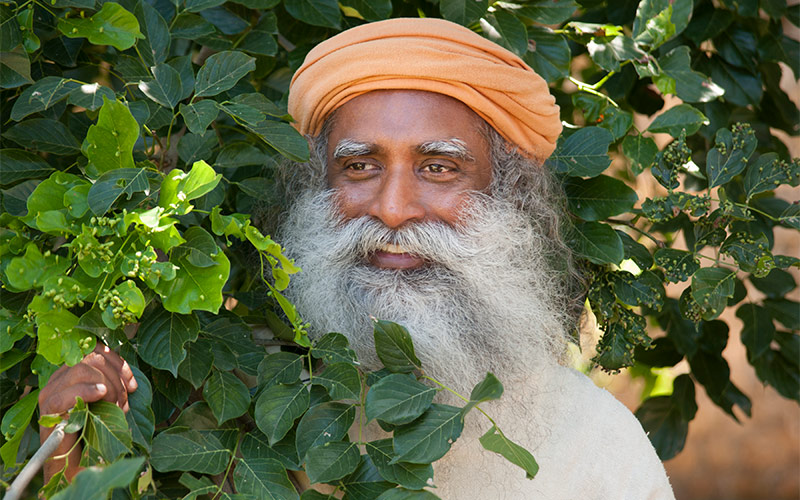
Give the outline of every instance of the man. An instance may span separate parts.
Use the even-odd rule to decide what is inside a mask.
[[[310,52],[292,80],[288,109],[313,147],[311,164],[287,166],[285,173],[294,202],[280,238],[303,271],[295,279],[288,294],[317,333],[345,331],[364,366],[379,368],[373,347],[371,317],[392,320],[408,327],[425,372],[465,394],[491,370],[503,381],[506,391],[501,401],[486,408],[508,436],[531,451],[541,467],[537,477],[528,481],[521,470],[482,448],[477,439],[491,424],[471,414],[463,435],[435,468],[435,493],[445,499],[479,498],[496,499],[673,499],[664,470],[639,423],[627,409],[583,375],[560,365],[574,320],[570,303],[570,269],[568,252],[559,235],[559,201],[542,161],[552,153],[561,128],[559,113],[543,79],[511,53],[463,27],[438,19],[396,19],[356,27],[324,42]]]
[[[476,439],[490,425],[471,414],[461,438],[435,467],[435,493],[442,498],[643,499],[673,498],[664,470],[638,422],[623,406],[581,374],[560,365],[573,319],[569,298],[569,255],[559,235],[559,205],[543,162],[552,151],[561,128],[557,109],[544,81],[514,55],[466,29],[439,19],[396,19],[351,29],[314,48],[293,78],[288,109],[313,147],[309,165],[289,165],[285,171],[292,206],[281,237],[304,271],[294,280],[289,294],[317,334],[333,331],[346,332],[366,368],[378,368],[372,344],[371,315],[407,325],[426,372],[464,394],[490,370],[502,380],[506,390],[502,400],[486,407],[507,435],[534,453],[541,470],[529,481],[521,470],[482,448]],[[128,367],[116,356],[101,349],[76,367],[56,373],[39,397],[42,413],[64,412],[77,394],[88,401],[104,399],[125,407],[127,393],[136,388]]]

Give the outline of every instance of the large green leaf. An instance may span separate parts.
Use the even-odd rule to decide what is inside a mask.
[[[567,40],[563,35],[554,33],[549,28],[536,26],[529,26],[527,32],[529,43],[528,51],[524,56],[524,60],[533,70],[547,81],[551,82],[569,76],[570,52]]]
[[[486,449],[493,452],[498,453],[511,462],[524,470],[528,479],[532,479],[537,473],[539,468],[538,464],[532,455],[527,450],[508,439],[496,426],[492,426],[479,440],[482,446]]]
[[[187,254],[178,256],[175,252],[169,262],[177,267],[175,279],[167,281],[160,281],[156,289],[160,296],[164,307],[167,311],[184,314],[188,314],[195,310],[201,310],[217,313],[223,302],[222,289],[227,281],[230,273],[230,261],[222,251],[218,251],[213,257],[209,256],[213,261],[214,265],[201,267],[192,262]]]
[[[244,414],[248,409],[250,402],[250,394],[247,387],[240,379],[230,372],[222,372],[218,370],[214,370],[211,376],[206,383],[203,392],[203,396],[220,424],[232,418],[238,417]]]
[[[647,130],[652,133],[667,133],[675,137],[680,136],[681,132],[685,130],[686,136],[691,135],[698,131],[700,127],[709,123],[708,118],[695,108],[688,104],[680,104],[669,109],[656,117]]]
[[[636,175],[640,174],[647,168],[653,165],[659,148],[651,137],[645,137],[641,135],[635,136],[626,136],[622,143],[623,153],[631,162],[631,171]]]
[[[575,132],[565,139],[561,137],[558,142],[557,148],[547,161],[547,165],[556,173],[584,177],[594,177],[603,172],[610,165],[611,160],[608,154],[608,149],[613,140],[613,135],[608,130],[598,127],[585,127]]]
[[[453,22],[464,26],[468,26],[475,22],[484,15],[488,8],[488,0],[440,0],[439,6],[442,17]]]
[[[104,401],[98,401],[90,405],[85,437],[87,444],[99,452],[106,461],[113,462],[121,455],[129,452],[132,446],[132,440],[124,412],[116,404]]]
[[[139,135],[139,126],[128,107],[121,102],[108,100],[104,97],[104,103],[100,110],[97,123],[89,127],[82,149],[89,161],[88,169],[99,174],[120,168],[135,168],[132,152]]]
[[[395,373],[384,377],[372,386],[367,394],[365,408],[367,420],[378,419],[391,424],[406,424],[416,419],[429,408],[437,391],[433,388],[419,383],[412,375]]]
[[[433,475],[433,469],[431,464],[416,464],[404,462],[391,463],[394,457],[394,450],[391,438],[368,442],[366,445],[366,451],[377,469],[381,477],[389,481],[411,489],[418,489],[428,486],[428,481],[432,479]]]
[[[302,382],[288,385],[278,384],[268,388],[263,391],[256,402],[254,416],[257,426],[267,437],[271,446],[282,439],[293,425],[295,420],[305,412],[309,405],[310,398],[308,390]]]
[[[734,133],[726,129],[719,129],[715,136],[715,147],[708,152],[706,170],[710,187],[714,187],[728,182],[745,169],[748,160],[755,150],[757,143],[756,137],[749,127],[745,128],[738,124],[734,126]]]
[[[93,45],[111,45],[120,50],[125,50],[130,48],[135,44],[137,39],[145,38],[140,31],[139,23],[134,15],[118,4],[113,2],[105,2],[101,10],[89,18],[75,17],[58,19],[58,29],[61,33],[70,38],[87,38]]]
[[[153,439],[150,461],[154,469],[161,472],[178,471],[192,471],[205,474],[218,474],[224,471],[228,463],[231,453],[214,434],[174,425],[158,435]]]
[[[170,38],[169,26],[160,13],[150,4],[142,0],[140,0],[136,5],[134,12],[144,37],[137,45],[145,61],[148,66],[154,66],[164,62],[169,52],[171,39]]]
[[[90,188],[88,194],[88,206],[96,216],[103,216],[121,196],[126,195],[129,200],[134,193],[147,191],[150,187],[149,181],[159,175],[155,172],[142,168],[122,168],[105,172]]]
[[[12,88],[19,87],[23,85],[33,83],[30,72],[31,68],[29,57],[23,48],[19,47],[9,52],[0,52],[0,88]]]
[[[217,117],[219,113],[219,108],[213,100],[202,100],[188,105],[180,104],[180,112],[183,117],[186,124],[190,131],[196,134],[203,134],[210,125]]]
[[[357,368],[353,365],[349,363],[335,363],[327,366],[322,372],[314,375],[311,383],[324,386],[332,398],[336,400],[348,399],[351,400],[360,400],[361,382]]]
[[[146,457],[133,457],[119,460],[104,467],[89,467],[79,472],[74,478],[69,486],[52,497],[55,500],[103,500],[109,497],[110,490],[126,487],[136,479]]]
[[[37,118],[21,122],[9,128],[3,132],[3,136],[27,148],[59,155],[69,155],[79,152],[80,146],[76,139],[62,123],[51,119]]]
[[[356,9],[363,18],[369,21],[376,21],[388,18],[392,12],[392,4],[391,0],[344,0],[341,4]]]
[[[235,51],[223,51],[209,57],[197,73],[195,84],[195,97],[214,96],[233,87],[240,79],[255,69],[255,59],[241,52]]]
[[[297,500],[299,497],[282,464],[276,460],[269,458],[245,458],[238,461],[234,473],[234,483],[238,492],[260,500]]]
[[[133,442],[142,446],[149,452],[155,428],[155,419],[152,407],[152,388],[150,383],[146,376],[136,367],[130,367],[138,384],[136,391],[128,394],[129,411],[125,415],[127,420]]]
[[[349,430],[355,419],[356,409],[354,404],[347,404],[334,401],[332,402],[325,402],[314,406],[305,413],[297,426],[296,448],[300,457],[304,457],[309,449],[326,443],[343,439]]]
[[[781,184],[787,184],[795,186],[800,182],[800,161],[796,160],[789,162],[780,160],[777,154],[771,152],[759,156],[757,160],[749,164],[744,180],[744,188],[748,199],[759,193],[774,189]]]
[[[728,269],[717,267],[709,267],[707,268],[702,268],[695,272],[692,279],[691,290],[692,297],[703,310],[703,318],[707,320],[713,319],[721,314],[726,307],[728,298],[734,295],[734,281],[735,273]]]
[[[260,387],[265,388],[278,384],[290,384],[296,382],[299,378],[304,366],[304,359],[297,354],[288,352],[277,352],[266,356],[260,363],[258,367],[258,383]]]
[[[375,348],[379,357],[386,368],[393,372],[409,373],[415,369],[421,367],[421,363],[415,354],[411,337],[405,328],[395,323],[378,319],[373,325],[374,329]]]
[[[272,120],[265,120],[255,124],[244,123],[245,128],[254,133],[281,154],[290,159],[301,162],[308,161],[309,156],[308,145],[306,139],[302,137],[296,129],[286,123]]]
[[[188,341],[196,341],[200,326],[198,319],[193,315],[185,315],[173,313],[163,309],[144,317],[136,337],[138,345],[138,354],[145,362],[159,369],[169,370],[176,377],[178,366],[187,355],[183,345]]]
[[[618,234],[608,225],[598,222],[591,221],[578,224],[574,227],[572,241],[572,245],[575,251],[581,256],[596,264],[617,264],[623,259],[624,255],[623,246]]]
[[[578,8],[578,4],[573,0],[534,0],[523,4],[511,3],[503,3],[503,8],[507,9],[517,15],[529,19],[535,23],[547,25],[559,24],[568,19]]]
[[[678,46],[659,59],[659,64],[664,74],[675,80],[675,94],[686,102],[708,102],[724,94],[724,90],[713,82],[706,76],[693,70],[690,65],[690,49],[686,46]]]
[[[528,50],[528,41],[526,27],[517,17],[503,10],[498,10],[493,13],[485,15],[480,21],[484,36],[498,44],[507,48],[519,56],[523,56]]]
[[[603,175],[588,179],[569,178],[565,185],[570,211],[581,219],[591,221],[597,221],[626,212],[632,209],[638,198],[635,192],[622,181]]]
[[[390,463],[404,462],[428,464],[444,456],[450,448],[451,444],[460,436],[464,423],[462,409],[446,405],[433,404],[420,418],[411,423],[397,428],[394,433],[393,442],[394,449],[396,454]]]
[[[330,482],[343,477],[354,471],[360,462],[358,443],[346,442],[329,442],[310,449],[306,455],[306,465],[305,470],[311,483],[317,483]]]
[[[139,82],[138,87],[145,95],[162,106],[172,109],[175,107],[182,96],[182,85],[180,76],[177,70],[165,63],[159,63],[151,68],[153,79]]]
[[[341,16],[338,4],[335,0],[295,0],[285,4],[286,11],[294,18],[310,25],[340,29],[341,27]]]
[[[736,314],[738,318],[744,323],[741,334],[742,343],[746,346],[749,358],[756,359],[762,356],[769,350],[775,335],[775,327],[770,312],[764,307],[753,304],[743,304],[737,309]]]
[[[48,176],[54,169],[40,156],[30,152],[19,149],[2,149],[0,152],[0,164],[2,164],[2,177],[0,177],[0,185],[6,186],[21,180],[32,179]]]
[[[32,85],[26,88],[15,101],[11,111],[11,119],[19,121],[30,114],[43,111],[48,109],[66,97],[74,90],[81,86],[78,82],[68,79],[55,76],[47,76],[37,81]]]
[[[633,39],[627,36],[621,35],[612,38],[611,40],[599,42],[595,40],[590,41],[587,48],[594,62],[607,71],[619,71],[621,62],[634,60],[637,61],[647,57],[646,53],[636,45]]]
[[[392,483],[385,481],[368,455],[362,455],[360,463],[354,472],[340,480],[346,491],[349,500],[370,500],[377,497],[385,491],[393,487]]]

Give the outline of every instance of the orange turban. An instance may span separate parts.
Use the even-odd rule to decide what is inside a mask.
[[[316,135],[320,133],[324,120],[335,110],[353,98],[374,90],[400,89],[429,91],[446,95],[463,102],[485,120],[507,140],[517,146],[527,157],[542,160],[552,153],[562,128],[559,116],[559,109],[550,93],[546,82],[516,55],[466,28],[445,20],[430,18],[399,18],[362,25],[345,31],[321,43],[308,53],[303,64],[294,75],[290,88],[288,111],[296,121],[296,126],[302,135]]]

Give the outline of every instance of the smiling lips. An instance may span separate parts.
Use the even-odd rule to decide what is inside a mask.
[[[373,252],[369,259],[371,264],[376,267],[388,269],[411,269],[421,267],[426,262],[422,258],[414,254],[408,252],[402,247],[395,244],[388,243],[383,245],[380,249]]]

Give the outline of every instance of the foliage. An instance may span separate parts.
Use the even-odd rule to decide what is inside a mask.
[[[549,82],[568,126],[547,166],[563,179],[574,224],[570,239],[589,275],[588,305],[604,333],[594,361],[612,372],[633,365],[651,381],[657,369],[687,360],[691,372],[674,379],[672,394],[647,398],[637,413],[663,459],[680,451],[695,410],[696,384],[735,419],[734,406],[750,415],[750,400],[731,381],[723,353],[730,329],[720,315],[732,307],[743,326],[741,339],[759,378],[789,399],[800,400],[798,337],[800,304],[784,298],[797,284],[786,268],[800,265],[798,257],[772,254],[776,229],[800,230],[800,206],[781,192],[800,183],[800,165],[773,130],[798,135],[797,108],[779,86],[782,70],[800,76],[798,42],[782,34],[782,19],[798,24],[800,9],[783,1],[597,0],[535,0],[520,2],[397,0],[173,0],[22,0],[0,5],[0,93],[2,97],[0,256],[1,293],[0,376],[4,480],[9,480],[37,447],[36,393],[60,363],[75,364],[101,338],[135,366],[139,385],[126,415],[110,404],[76,405],[69,429],[84,436],[86,463],[113,463],[105,469],[89,469],[65,491],[58,475],[42,491],[67,497],[128,484],[124,496],[263,496],[297,498],[285,472],[303,468],[313,481],[333,483],[351,498],[424,498],[431,465],[459,434],[463,414],[480,401],[499,396],[499,382],[488,377],[461,409],[432,403],[433,389],[410,374],[420,365],[399,326],[377,323],[378,348],[390,373],[360,374],[344,337],[332,333],[311,345],[299,312],[280,294],[297,268],[284,257],[281,246],[257,230],[253,207],[278,203],[273,166],[284,157],[304,162],[308,146],[287,122],[285,99],[289,78],[313,45],[348,27],[393,16],[441,16],[470,27],[515,52]],[[365,444],[366,455],[346,435],[358,407],[393,431],[393,438]],[[536,461],[493,426],[480,441],[534,475]],[[252,328],[268,327],[283,350],[269,354],[253,341]],[[630,186],[654,180],[663,187],[658,196],[642,199]],[[682,100],[640,129],[641,120],[662,110],[667,94]],[[747,295],[746,281],[764,295]],[[626,157],[624,169],[611,158]],[[239,493],[227,492],[225,477]]]

